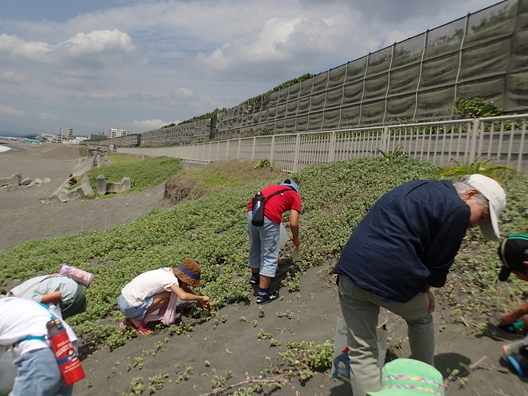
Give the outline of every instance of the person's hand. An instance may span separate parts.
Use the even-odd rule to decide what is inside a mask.
[[[209,311],[211,310],[211,306],[209,297],[205,296],[202,296],[202,300],[200,302],[201,306],[204,310]]]
[[[292,238],[292,242],[297,249],[299,248],[300,244],[301,243],[299,238]]]
[[[432,314],[434,312],[435,308],[435,302],[434,295],[430,289],[428,289],[427,292],[427,297],[429,301],[428,313]]]

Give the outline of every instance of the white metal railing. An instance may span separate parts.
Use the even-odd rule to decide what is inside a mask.
[[[484,159],[493,158],[492,165],[502,165],[511,167],[519,171],[528,172],[528,147],[527,126],[528,114],[519,115],[472,119],[380,126],[264,136],[259,136],[207,142],[185,146],[150,148],[119,148],[117,152],[139,155],[176,157],[188,161],[202,162],[206,163],[218,160],[232,158],[252,160],[265,159],[287,171],[294,172],[310,165],[348,159],[381,156],[380,150],[389,152],[400,149],[411,157],[441,165],[447,164],[452,160],[467,162],[477,158]]]

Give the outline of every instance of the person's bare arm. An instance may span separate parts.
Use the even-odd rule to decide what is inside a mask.
[[[210,301],[209,297],[196,294],[194,291],[190,292],[185,290],[176,284],[171,285],[171,289],[181,300],[186,301],[195,301],[199,302],[203,309],[210,310],[211,306],[210,305]]]
[[[58,305],[60,302],[62,297],[61,292],[57,291],[56,292],[48,293],[43,295],[40,302],[44,304],[53,304]]]
[[[292,232],[292,240],[293,244],[297,247],[299,247],[300,243],[299,234],[299,219],[300,213],[296,210],[292,209],[290,212],[289,221],[290,219],[290,228]]]
[[[528,314],[528,302],[526,302],[526,303],[520,306],[520,307],[513,311],[509,313],[504,314],[501,316],[499,325],[505,325],[512,324],[518,320],[518,319],[527,314]]]

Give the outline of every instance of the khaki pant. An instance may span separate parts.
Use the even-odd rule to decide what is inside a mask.
[[[432,315],[428,313],[429,300],[426,293],[421,293],[408,302],[401,304],[386,303],[365,290],[358,287],[345,275],[339,275],[339,297],[343,316],[348,328],[348,340],[351,375],[351,383],[354,396],[365,396],[367,392],[372,392],[380,390],[380,377],[381,367],[377,367],[378,354],[376,330],[380,308],[382,307],[402,317],[407,323],[411,354],[411,358],[433,365],[434,357],[434,327]]]

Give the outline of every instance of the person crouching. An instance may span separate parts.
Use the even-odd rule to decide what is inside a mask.
[[[198,301],[203,309],[207,310],[211,310],[210,299],[206,296],[199,295],[190,287],[195,287],[200,285],[200,279],[201,269],[198,262],[191,258],[186,258],[178,268],[162,268],[145,272],[139,275],[123,287],[118,300],[119,309],[125,316],[134,329],[140,334],[145,335],[152,334],[152,330],[146,326],[144,319],[150,314],[167,306],[170,300],[170,293],[175,293],[180,300],[187,301]]]

